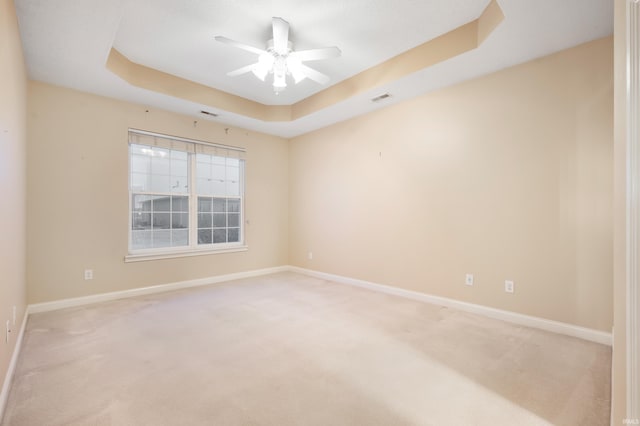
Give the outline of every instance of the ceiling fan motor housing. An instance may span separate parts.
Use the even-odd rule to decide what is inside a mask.
[[[329,77],[303,64],[304,61],[311,61],[325,59],[340,56],[342,52],[336,47],[330,47],[300,51],[293,51],[293,44],[289,39],[289,23],[282,18],[276,17],[272,18],[273,36],[266,44],[266,50],[258,48],[217,35],[215,40],[258,54],[258,62],[227,73],[231,76],[235,76],[250,72],[264,82],[268,74],[273,74],[273,88],[276,94],[287,88],[286,76],[290,75],[296,84],[303,80],[308,78],[320,84],[325,84],[329,81]]]

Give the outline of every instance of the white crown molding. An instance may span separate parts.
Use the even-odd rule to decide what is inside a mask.
[[[627,299],[626,314],[626,343],[627,351],[626,355],[627,399],[627,419],[640,419],[640,342],[639,338],[640,328],[640,284],[639,277],[640,217],[640,83],[640,6],[638,0],[628,0],[626,9],[627,23],[626,36],[627,58],[627,170],[626,195],[627,203],[626,207],[627,227],[626,263],[627,267],[626,282],[626,293]]]
[[[611,346],[613,337],[610,333],[545,319],[469,303],[447,298],[385,285],[312,270],[291,266],[291,271],[335,282],[354,286],[445,307],[452,308],[471,313],[520,325],[539,329]]]

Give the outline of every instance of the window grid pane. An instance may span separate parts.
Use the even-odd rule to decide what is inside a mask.
[[[195,153],[196,149],[184,151],[167,148],[166,144],[161,147],[130,143],[130,213],[131,217],[130,238],[132,250],[224,244],[241,242],[242,229],[241,218],[243,161],[221,155]],[[195,211],[190,211],[190,199],[196,195]],[[194,233],[196,241],[190,242],[190,226],[195,227]],[[194,187],[190,190],[189,179],[193,179]]]
[[[210,244],[233,243],[240,242],[240,208],[241,200],[238,198],[216,197],[208,197],[200,195],[198,199],[198,245]]]
[[[188,196],[157,196],[133,193],[132,198],[132,249],[140,249],[188,246],[189,242],[188,233],[189,222],[188,201]]]
[[[162,148],[132,144],[130,148],[131,158],[131,184],[130,189],[132,194],[131,207],[131,246],[132,250],[155,248],[189,246],[189,236],[188,153]]]

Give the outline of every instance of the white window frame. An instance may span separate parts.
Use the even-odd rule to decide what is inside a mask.
[[[133,262],[214,254],[238,252],[248,250],[245,240],[245,171],[244,148],[235,147],[168,135],[130,128],[128,132],[129,137],[128,148],[128,192],[129,196],[128,207],[128,253],[125,257],[125,262]],[[183,194],[174,194],[180,196],[187,196],[189,201],[189,246],[140,249],[132,250],[132,195],[138,191],[132,191],[131,184],[131,153],[132,135],[139,135],[143,137],[160,138],[184,144],[193,144],[193,152],[187,151],[188,157],[188,192]],[[234,152],[240,161],[240,182],[239,241],[231,243],[214,243],[202,245],[198,245],[198,197],[203,195],[197,193],[197,175],[196,171],[197,157],[197,146],[205,146],[209,148],[219,149],[225,152]],[[155,195],[150,191],[144,191],[150,195]],[[148,145],[141,141],[139,145]]]

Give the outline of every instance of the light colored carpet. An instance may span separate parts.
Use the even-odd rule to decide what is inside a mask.
[[[134,298],[30,316],[3,424],[7,426],[40,425],[323,425],[609,425],[610,348],[593,343],[291,273],[283,273],[195,289]]]

